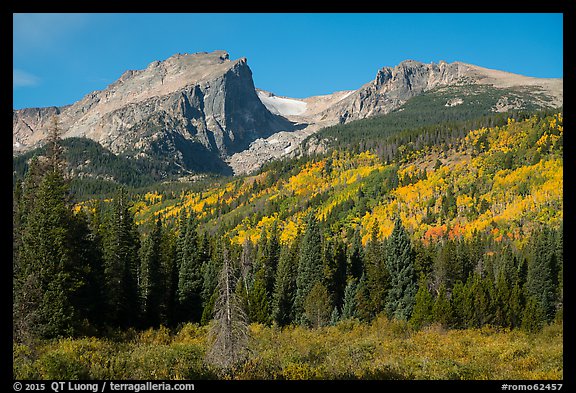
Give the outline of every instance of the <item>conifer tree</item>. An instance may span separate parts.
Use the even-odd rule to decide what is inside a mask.
[[[49,132],[47,156],[42,163],[38,160],[33,161],[24,184],[24,189],[18,207],[20,235],[16,244],[18,248],[15,261],[14,296],[14,332],[17,340],[27,340],[39,337],[49,338],[76,334],[83,319],[89,316],[86,298],[92,294],[87,289],[86,274],[90,273],[89,261],[84,259],[90,252],[90,244],[86,242],[87,249],[83,252],[76,243],[85,241],[88,229],[80,226],[84,223],[72,215],[68,183],[64,177],[64,163],[61,157],[61,147],[57,120],[54,116],[52,127]]]
[[[263,324],[270,324],[270,307],[266,288],[265,269],[261,268],[255,275],[253,284],[249,293],[249,302],[250,306],[249,310],[248,319],[251,322],[257,322]]]
[[[453,312],[449,297],[447,293],[445,284],[441,284],[440,288],[433,305],[432,310],[433,319],[441,324],[446,327],[448,327],[452,324],[453,318]]]
[[[356,316],[356,302],[357,280],[353,278],[349,280],[345,288],[344,295],[344,299],[342,309],[341,319],[348,319],[352,318]]]
[[[361,277],[357,285],[354,301],[356,307],[355,316],[359,319],[365,322],[369,322],[375,317],[372,306],[370,294],[367,283],[366,276],[364,273]]]
[[[22,235],[22,244],[20,252],[19,285],[20,290],[16,298],[17,321],[23,334],[27,336],[54,337],[73,334],[77,313],[72,304],[72,289],[77,285],[80,277],[70,277],[70,269],[74,262],[73,259],[70,227],[72,219],[70,210],[65,201],[66,188],[62,176],[57,172],[48,172],[40,183],[35,198],[35,205],[30,209]]]
[[[476,327],[480,327],[492,322],[494,317],[493,292],[493,284],[489,278],[484,278],[479,274],[474,274],[469,289],[472,300],[471,311],[472,311],[471,320],[471,326]]]
[[[347,259],[347,279],[354,279],[359,280],[364,272],[364,266],[363,262],[364,258],[362,245],[359,230],[355,230],[353,235],[351,245],[348,252]]]
[[[546,319],[546,315],[544,310],[540,302],[537,298],[533,296],[529,296],[526,302],[526,306],[522,318],[521,327],[525,330],[532,333],[540,331],[542,328]]]
[[[304,301],[316,283],[322,283],[323,279],[322,252],[322,240],[319,225],[312,211],[308,216],[306,228],[302,238],[299,253],[298,273],[296,283],[297,287],[294,306],[295,317],[297,321],[301,323],[305,321]]]
[[[174,327],[177,322],[177,300],[178,278],[179,273],[178,268],[177,253],[176,255],[177,245],[177,237],[174,230],[167,230],[162,231],[161,252],[162,268],[163,272],[165,292],[163,302],[165,309],[163,320],[166,325]]]
[[[274,321],[281,326],[291,323],[294,319],[294,312],[293,308],[296,292],[296,288],[298,240],[295,240],[292,246],[287,245],[281,248],[279,262],[276,277],[273,298],[273,303],[272,312]]]
[[[140,317],[139,282],[140,277],[138,251],[140,247],[139,236],[136,229],[133,216],[129,209],[130,205],[124,188],[120,188],[114,198],[113,212],[104,230],[105,236],[103,240],[104,246],[104,266],[105,288],[109,321],[112,325],[122,327],[136,326],[139,322]]]
[[[369,299],[367,312],[373,317],[384,310],[390,283],[390,278],[383,244],[378,239],[378,224],[376,221],[372,228],[370,240],[367,242],[364,254],[365,264],[365,289]]]
[[[550,231],[546,228],[542,228],[533,235],[532,241],[530,247],[531,257],[528,262],[528,268],[526,286],[529,296],[534,298],[539,304],[539,306],[543,313],[545,321],[549,322],[554,318],[555,312],[555,300],[556,289],[554,285],[554,280],[558,278],[554,273],[554,265],[556,261],[555,254],[555,245]],[[537,316],[537,313],[532,314]]]
[[[340,318],[340,314],[337,307],[335,305],[330,316],[330,325],[333,326],[334,326],[339,322]]]
[[[155,221],[151,231],[142,243],[141,252],[141,278],[140,282],[142,302],[142,312],[144,324],[148,326],[157,326],[162,322],[161,315],[164,311],[163,296],[166,291],[161,263],[161,254],[162,226],[161,219],[158,217]]]
[[[177,245],[178,267],[178,288],[177,292],[179,313],[181,320],[199,322],[202,314],[202,288],[203,282],[201,261],[200,261],[196,219],[192,211],[190,212],[185,225],[179,237]]]
[[[434,299],[427,286],[424,276],[421,276],[418,286],[418,290],[415,297],[415,303],[412,315],[410,319],[411,324],[417,328],[425,326],[429,324],[433,321],[434,317],[433,313]]]
[[[405,320],[409,319],[414,305],[417,289],[414,268],[414,258],[411,243],[408,234],[402,225],[399,216],[396,220],[394,228],[387,244],[387,265],[390,276],[390,290],[389,288],[386,304],[386,311],[389,316],[398,319]]]
[[[326,286],[331,297],[333,303],[339,310],[343,304],[344,292],[346,284],[346,254],[345,247],[342,241],[337,239],[333,239],[325,241],[324,258],[324,274]]]

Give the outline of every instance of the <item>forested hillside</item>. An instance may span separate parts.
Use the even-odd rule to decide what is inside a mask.
[[[392,151],[371,143],[368,136],[362,150],[352,139],[323,155],[270,163],[252,176],[223,179],[201,189],[166,188],[137,192],[121,189],[110,195],[80,202],[69,199],[69,185],[63,174],[62,149],[56,135],[51,139],[45,158],[32,160],[23,182],[15,185],[14,222],[14,330],[16,341],[27,343],[29,339],[106,334],[112,329],[144,329],[161,325],[175,328],[188,321],[206,326],[217,315],[223,295],[234,299],[247,322],[280,327],[292,325],[318,329],[352,320],[368,324],[381,319],[399,321],[414,330],[434,325],[449,329],[516,328],[533,333],[562,318],[563,258],[563,114],[538,113],[505,119],[467,129],[463,122],[452,128],[444,122],[395,135],[399,142]],[[223,271],[231,291],[222,293]]]

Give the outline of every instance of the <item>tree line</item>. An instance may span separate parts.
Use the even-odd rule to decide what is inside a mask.
[[[184,322],[209,323],[214,317],[223,318],[222,303],[234,297],[235,308],[248,321],[282,326],[293,324],[317,327],[352,318],[369,321],[380,315],[407,321],[418,327],[438,322],[453,329],[489,325],[537,330],[562,314],[562,230],[543,226],[532,234],[526,244],[520,248],[507,238],[497,240],[489,233],[477,233],[468,239],[450,237],[450,233],[434,241],[413,240],[398,217],[389,238],[380,238],[375,223],[369,241],[363,244],[358,230],[343,235],[325,221],[319,221],[311,208],[303,228],[289,245],[280,241],[278,228],[264,229],[255,244],[247,238],[243,244],[232,244],[222,228],[216,233],[205,231],[192,211],[184,211],[175,224],[157,215],[138,228],[131,210],[131,199],[121,187],[109,203],[101,203],[92,211],[75,211],[64,169],[61,146],[55,124],[45,156],[32,159],[24,180],[15,187],[13,211],[13,320],[14,337],[18,340],[89,334],[108,334],[110,329],[147,328],[161,325],[174,326]],[[386,175],[385,179],[392,184],[409,180]]]

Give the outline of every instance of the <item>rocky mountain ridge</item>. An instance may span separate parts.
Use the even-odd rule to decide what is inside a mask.
[[[66,107],[29,108],[13,111],[13,151],[18,154],[40,146],[46,138],[51,116],[58,115],[64,137],[87,137],[116,153],[135,158],[158,157],[173,161],[183,174],[206,171],[246,173],[273,159],[302,153],[299,147],[303,140],[323,127],[389,113],[399,109],[411,99],[424,93],[452,86],[475,85],[489,86],[500,94],[492,107],[493,112],[521,109],[527,100],[543,108],[562,106],[562,79],[538,79],[497,71],[459,62],[430,64],[407,60],[394,67],[384,67],[377,72],[375,78],[358,89],[302,99],[283,97],[255,88],[246,58],[231,60],[225,50],[210,53],[177,54],[163,61],[154,61],[144,70],[129,70],[105,89],[88,94],[81,100]],[[446,107],[462,105],[463,97],[454,97],[446,102]],[[514,89],[522,89],[530,94],[519,95],[509,94]]]

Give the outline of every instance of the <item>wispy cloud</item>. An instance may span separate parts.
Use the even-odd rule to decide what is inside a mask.
[[[27,48],[41,48],[48,49],[59,42],[62,38],[76,30],[85,26],[88,19],[89,14],[63,14],[45,13],[41,14],[27,13],[18,13],[13,15],[13,41],[15,50]]]
[[[20,87],[28,87],[35,86],[39,83],[40,79],[36,76],[24,71],[19,69],[13,68],[13,88]]]

